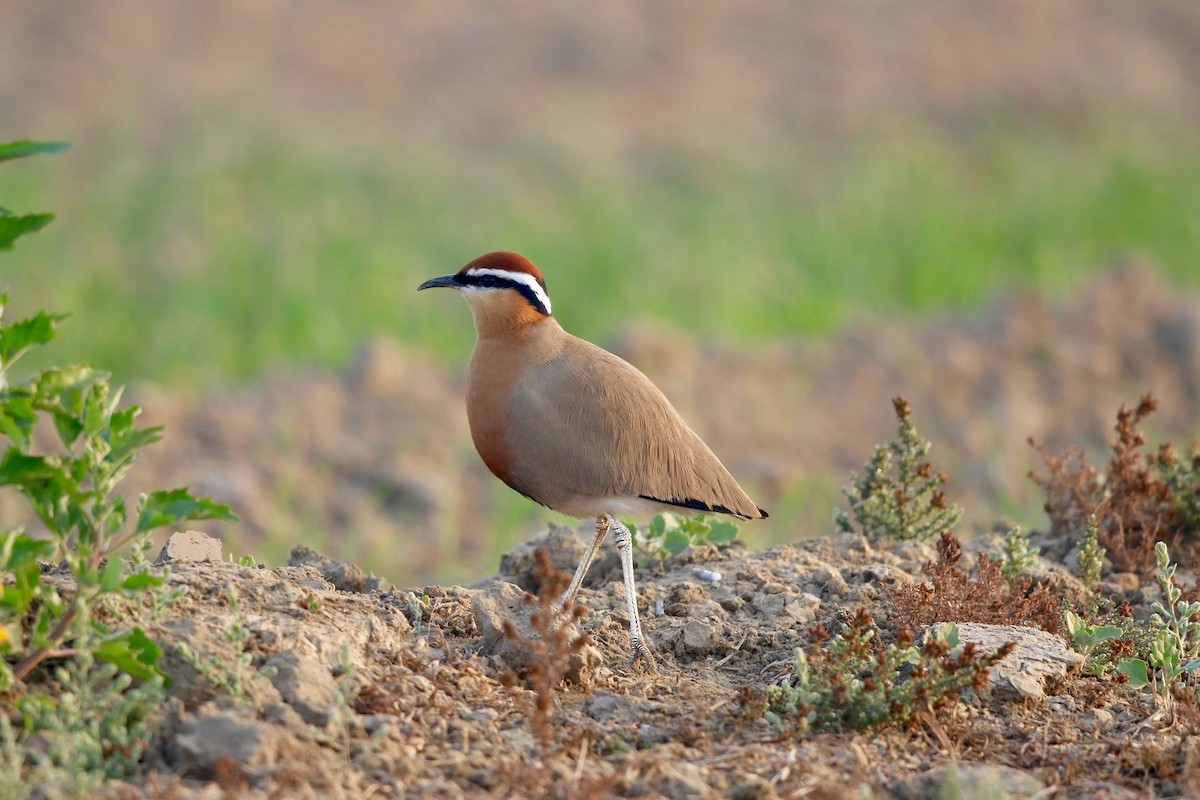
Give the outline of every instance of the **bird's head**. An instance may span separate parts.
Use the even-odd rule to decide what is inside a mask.
[[[504,328],[521,327],[538,322],[551,316],[551,303],[543,277],[537,267],[525,257],[512,252],[498,251],[480,256],[464,266],[456,273],[427,280],[418,287],[418,291],[430,288],[447,287],[457,289],[467,302],[474,316],[477,329],[481,332],[498,326]]]

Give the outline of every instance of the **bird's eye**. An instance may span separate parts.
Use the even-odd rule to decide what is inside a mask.
[[[494,288],[497,284],[497,280],[495,276],[489,275],[483,275],[480,280],[480,285],[485,288]]]

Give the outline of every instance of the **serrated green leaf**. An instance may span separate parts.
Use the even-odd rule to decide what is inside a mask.
[[[135,591],[142,590],[149,587],[163,585],[164,580],[161,576],[144,573],[135,573],[127,577],[122,584],[121,588],[128,591]]]
[[[110,432],[109,439],[110,452],[108,456],[109,461],[120,463],[140,449],[161,440],[162,426],[154,426],[146,429],[126,429],[119,432]]]
[[[13,485],[24,486],[52,479],[61,475],[61,468],[46,457],[26,454],[11,446],[0,460],[0,485]]]
[[[1132,688],[1141,688],[1149,684],[1150,680],[1147,666],[1145,662],[1139,659],[1126,659],[1116,665],[1116,670],[1128,677],[1128,685]]]
[[[219,519],[229,521],[236,521],[237,517],[227,505],[218,503],[208,498],[195,498],[186,487],[173,490],[159,490],[143,496],[139,499],[137,533],[166,525],[170,525],[183,520]]]
[[[55,214],[45,213],[35,214],[0,216],[0,251],[11,250],[16,240],[22,236],[42,229],[55,218]]]
[[[21,390],[13,390],[0,401],[0,433],[8,437],[20,450],[26,450],[30,445],[30,437],[37,420],[31,396],[28,392]]]
[[[122,581],[123,565],[121,559],[116,557],[110,557],[100,571],[99,578],[99,584],[102,591],[107,592],[114,592],[118,590],[122,587]]]
[[[33,316],[0,328],[0,361],[5,365],[9,365],[24,352],[30,348],[46,344],[54,339],[58,324],[69,315],[65,314],[51,314],[43,311]]]
[[[21,140],[0,144],[0,162],[41,154],[53,154],[61,152],[71,147],[71,143],[64,141],[44,141]]]
[[[48,369],[42,372],[35,381],[36,392],[39,396],[48,399],[57,398],[67,392],[80,392],[97,381],[106,380],[111,376],[108,372],[95,369],[87,365],[71,365],[71,366]],[[77,412],[81,409],[81,396],[70,409]]]
[[[162,655],[162,649],[140,628],[133,628],[106,639],[95,650],[96,657],[114,665],[136,678],[144,680],[157,676],[165,677],[156,664]]]
[[[690,545],[691,541],[687,533],[680,529],[674,529],[663,535],[662,549],[669,553],[677,553],[682,551]]]

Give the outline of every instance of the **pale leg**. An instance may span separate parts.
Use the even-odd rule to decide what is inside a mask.
[[[596,533],[577,569],[567,589],[557,601],[558,608],[562,608],[575,601],[578,592],[584,579],[594,560],[598,550],[607,535],[610,525],[607,517],[598,517],[596,521]]]
[[[614,528],[614,536],[621,560],[628,614],[630,621],[631,646],[634,660],[644,659],[646,667],[653,669],[655,665],[651,652],[643,639],[638,612],[632,549],[632,538],[628,528],[609,514],[608,519],[609,525]]]

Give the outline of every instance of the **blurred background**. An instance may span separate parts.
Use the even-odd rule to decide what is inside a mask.
[[[500,486],[476,460],[460,396],[474,329],[458,298],[414,294],[416,284],[492,249],[520,250],[543,268],[562,325],[629,358],[659,383],[773,519],[743,531],[752,547],[830,532],[840,484],[894,431],[889,397],[905,392],[971,529],[989,529],[1002,518],[1037,528],[1040,499],[1025,474],[1039,463],[1025,437],[1102,454],[1117,406],[1153,389],[1162,401],[1150,433],[1186,444],[1200,436],[1200,5],[1190,0],[980,0],[971,3],[612,1],[599,6],[533,0],[388,4],[214,0],[6,1],[0,9],[0,139],[71,139],[71,152],[6,166],[0,190],[6,208],[58,213],[56,224],[6,256],[1,278],[16,315],[42,308],[73,312],[48,358],[109,368],[167,434],[130,479],[135,487],[186,484],[234,505],[244,522],[214,527],[233,551],[278,564],[298,541],[405,582],[476,579],[495,569],[497,554],[558,518]]]

